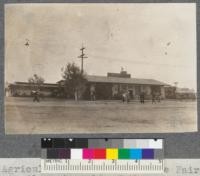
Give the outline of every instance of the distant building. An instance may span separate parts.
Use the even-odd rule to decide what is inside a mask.
[[[168,84],[152,79],[147,79],[131,78],[131,75],[124,71],[119,72],[121,73],[108,73],[107,76],[101,76],[87,75],[86,79],[88,80],[85,90],[82,94],[82,99],[90,99],[90,94],[91,89],[95,94],[96,99],[121,99],[123,93],[128,91],[131,99],[139,99],[140,94],[143,93],[145,94],[145,99],[151,99],[153,93],[159,95],[163,100],[165,97],[165,87]],[[43,96],[52,97],[52,96],[59,97],[66,97],[71,98],[63,93],[64,87],[64,81],[62,80],[54,84],[45,83],[40,86],[40,91]],[[16,83],[8,85],[11,96],[31,96],[31,91],[35,88],[27,82],[14,82]]]
[[[145,99],[151,99],[152,94],[154,93],[160,95],[163,100],[165,97],[165,93],[164,86],[168,84],[152,79],[145,79],[131,78],[131,76],[129,73],[128,75],[126,71],[122,71],[119,73],[108,73],[107,76],[99,76],[87,75],[87,79],[88,83],[87,83],[85,92],[84,92],[82,97],[85,99],[90,99],[90,92],[92,89],[95,93],[95,94],[96,99],[121,99],[123,93],[128,91],[131,99],[139,99],[140,94],[143,93],[145,94]],[[62,80],[58,82],[61,83],[59,84],[63,85]]]
[[[144,91],[145,97],[146,99],[150,99],[153,92],[161,95],[162,98],[165,98],[165,94],[164,87],[167,84],[151,79],[144,79],[130,78],[114,77],[106,76],[108,77],[102,76],[89,76],[87,77],[88,83],[88,87],[92,86],[95,87],[95,92],[97,100],[98,99],[120,99],[123,93],[128,91],[131,99],[139,99],[140,94]]]
[[[179,88],[175,86],[166,86],[165,89],[165,94],[167,99],[196,99],[196,94],[194,90],[193,89],[185,88]]]
[[[176,91],[176,99],[196,99],[196,94],[194,90],[193,89],[183,88],[177,88]]]
[[[16,82],[12,84],[10,84],[8,85],[7,90],[9,96],[13,96],[18,97],[18,96],[22,97],[26,97],[31,96],[32,91],[36,89],[40,89],[39,90],[42,96],[46,97],[50,97],[54,95],[58,90],[58,86],[57,84],[45,83],[41,85],[38,87],[35,85],[31,84],[27,82]]]

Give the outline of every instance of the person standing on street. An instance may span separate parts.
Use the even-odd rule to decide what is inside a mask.
[[[145,97],[144,92],[141,92],[140,95],[140,100],[141,104],[144,104],[145,103],[144,99]]]
[[[156,103],[156,96],[154,92],[152,94],[152,104],[155,103]]]

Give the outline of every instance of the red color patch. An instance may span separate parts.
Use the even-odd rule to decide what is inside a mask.
[[[106,149],[94,149],[94,159],[106,159]]]

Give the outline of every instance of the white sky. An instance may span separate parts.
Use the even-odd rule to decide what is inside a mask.
[[[26,81],[31,76],[36,73],[44,77],[45,82],[55,82],[61,79],[61,68],[69,62],[74,62],[80,66],[80,60],[76,57],[80,55],[80,47],[84,44],[88,58],[84,61],[84,69],[88,74],[99,75],[105,75],[109,72],[119,72],[122,67],[135,78],[144,78],[155,79],[170,84],[177,82],[179,87],[186,87],[196,89],[196,8],[195,3],[161,4],[136,4],[131,4],[19,4],[12,4],[6,5],[5,14],[5,50],[6,76],[5,81],[11,82],[18,81]],[[28,38],[30,46],[24,46]]]

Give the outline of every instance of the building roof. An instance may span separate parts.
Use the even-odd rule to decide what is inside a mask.
[[[27,82],[16,82],[13,84],[10,85],[22,86],[26,86],[28,87],[35,84],[31,84]],[[56,87],[59,85],[52,83],[44,83],[39,86],[43,87]]]
[[[86,78],[89,81],[87,82],[102,83],[113,83],[128,84],[145,85],[156,85],[165,86],[168,84],[152,79],[147,79],[131,78],[127,78],[113,77],[101,76],[87,75]],[[60,82],[64,81],[62,80],[56,83],[52,84],[53,83],[45,83],[40,86],[42,87],[57,87],[59,82]],[[13,84],[10,85],[23,86],[29,86],[31,85],[27,82],[16,82]]]
[[[177,88],[176,91],[176,93],[187,93],[185,94],[190,93],[194,93],[196,92],[192,89],[186,88]]]
[[[136,84],[141,85],[139,84],[146,85],[166,85],[168,84],[152,79],[146,79],[130,78],[125,78],[113,77],[99,76],[87,75],[87,79],[89,82],[93,82],[98,83],[96,82],[107,83],[117,83],[132,84]]]

